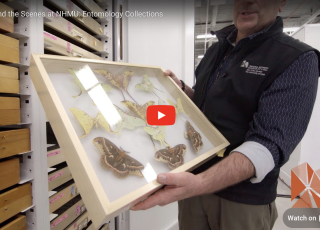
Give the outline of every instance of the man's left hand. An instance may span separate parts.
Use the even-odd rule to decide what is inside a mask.
[[[193,174],[185,172],[180,173],[169,173],[159,174],[157,178],[158,183],[165,185],[165,187],[159,190],[148,198],[132,207],[131,210],[135,211],[138,210],[145,210],[153,207],[157,205],[162,206],[166,205],[170,203],[198,195],[200,188],[201,182],[199,177]]]

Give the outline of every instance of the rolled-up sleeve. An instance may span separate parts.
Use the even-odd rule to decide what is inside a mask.
[[[258,183],[262,181],[266,175],[276,167],[280,167],[287,162],[291,154],[303,137],[306,131],[311,116],[317,93],[319,73],[319,64],[317,55],[313,50],[302,55],[280,76],[271,85],[262,95],[259,101],[258,111],[254,115],[253,121],[250,124],[250,128],[246,136],[244,143],[232,152],[240,152],[249,158],[255,167],[256,173],[255,177],[251,179],[251,183]]]

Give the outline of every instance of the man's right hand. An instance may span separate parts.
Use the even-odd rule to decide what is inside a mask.
[[[181,82],[171,70],[166,70],[164,73],[165,76],[167,76],[171,77],[176,84],[181,88],[182,88],[182,84]]]

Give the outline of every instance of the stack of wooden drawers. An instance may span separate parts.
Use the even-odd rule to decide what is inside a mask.
[[[105,59],[93,53],[106,52],[104,48],[104,41],[97,37],[104,35],[104,26],[93,18],[87,16],[83,16],[83,11],[91,12],[104,13],[100,6],[92,0],[88,0],[84,1],[80,0],[61,0],[57,1],[49,0],[44,1],[45,6],[44,11],[46,15],[46,19],[44,25],[44,34],[45,52],[49,54],[57,54],[65,56],[96,59]],[[65,17],[65,15],[54,13],[56,12],[74,13],[69,17]]]
[[[18,213],[32,206],[31,183],[19,184],[21,180],[20,175],[20,162],[21,154],[31,151],[30,140],[30,130],[27,128],[19,129],[17,125],[21,123],[19,85],[19,72],[17,68],[9,66],[12,63],[16,64],[20,62],[19,51],[19,40],[9,37],[7,33],[14,33],[14,19],[12,13],[13,9],[0,2],[0,80],[0,170],[0,230],[21,230],[26,229],[26,217]],[[9,128],[8,125],[18,128],[15,129]]]

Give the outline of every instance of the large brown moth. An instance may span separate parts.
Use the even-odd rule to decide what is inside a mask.
[[[182,165],[183,165],[184,161],[183,155],[184,156],[187,150],[187,148],[184,144],[180,144],[172,148],[168,147],[164,149],[158,150],[155,154],[155,159],[158,161],[166,162],[168,166],[170,169],[174,169]]]
[[[113,143],[107,139],[102,137],[98,137],[93,140],[93,144],[98,148],[101,154],[100,159],[101,166],[105,168],[112,170],[114,175],[120,178],[125,178],[130,174],[139,176],[143,177],[141,172],[144,168],[143,164],[131,157],[126,154],[125,151],[119,148]]]
[[[200,134],[193,128],[189,121],[186,121],[187,127],[187,131],[185,133],[185,137],[190,140],[192,145],[197,153],[198,153],[200,149],[203,145],[202,138]]]

